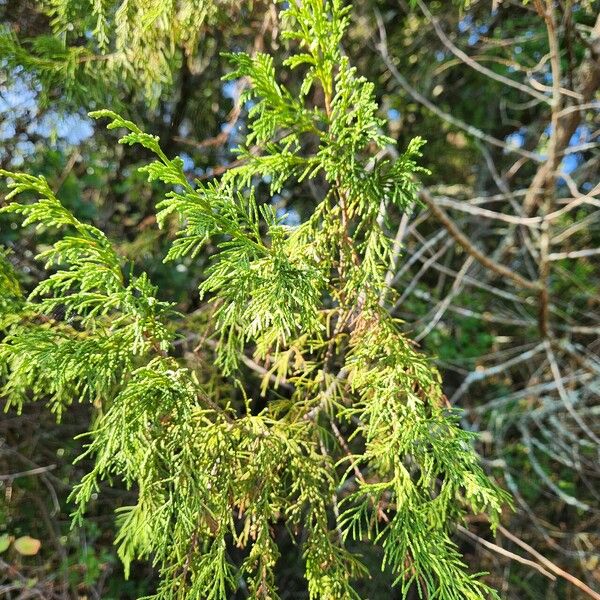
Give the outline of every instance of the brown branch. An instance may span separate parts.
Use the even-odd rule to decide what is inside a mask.
[[[577,578],[559,567],[546,558],[532,547],[514,535],[500,524],[497,529],[510,540],[525,550],[539,561],[547,569],[557,575],[567,580],[595,600],[600,600],[600,594],[591,589],[589,586]]]
[[[552,130],[548,146],[548,157],[543,167],[538,170],[530,188],[536,198],[539,185],[542,189],[545,199],[541,214],[545,217],[555,199],[555,185],[556,173],[559,163],[559,153],[563,148],[559,146],[559,126],[562,101],[561,94],[561,77],[560,50],[556,28],[556,17],[552,0],[546,0],[545,9],[542,0],[534,0],[534,5],[539,14],[543,17],[546,24],[550,54],[550,60],[552,76],[552,103],[551,124]],[[542,224],[542,230],[540,241],[539,279],[541,286],[539,298],[538,323],[540,335],[544,338],[548,337],[549,331],[549,290],[550,268],[548,259],[549,245],[549,224],[545,219]],[[525,196],[525,206],[530,197]]]
[[[408,82],[400,73],[394,64],[389,54],[387,43],[387,38],[384,25],[380,14],[376,11],[376,16],[378,24],[380,36],[380,40],[377,44],[377,48],[382,58],[390,73],[399,84],[414,100],[422,105],[443,120],[468,133],[473,137],[487,142],[490,144],[501,148],[507,152],[518,154],[531,160],[537,163],[541,162],[540,158],[537,154],[518,148],[490,135],[450,114],[443,111],[435,104],[412,87]]]
[[[531,290],[539,291],[541,288],[539,282],[526,279],[514,271],[490,258],[474,246],[450,218],[443,209],[439,207],[429,193],[423,188],[418,195],[427,205],[435,217],[442,223],[449,233],[460,246],[484,266],[497,274],[510,279],[521,287]]]
[[[18,478],[36,475],[43,474],[57,467],[53,464],[52,464],[44,467],[39,467],[25,471],[15,473],[5,474],[0,475],[0,481],[12,481]]]
[[[539,280],[541,287],[539,298],[538,323],[539,332],[543,338],[548,337],[549,329],[549,287],[550,267],[548,259],[549,238],[548,223],[544,221],[540,238]]]
[[[549,98],[543,94],[528,86],[513,80],[483,66],[452,43],[441,27],[438,20],[434,17],[422,0],[417,0],[417,3],[425,16],[432,24],[437,35],[444,45],[447,48],[461,61],[477,71],[492,79],[530,95],[543,102],[549,102]]]
[[[460,525],[457,526],[458,531],[492,551],[498,554],[525,565],[532,567],[551,580],[555,581],[556,577],[537,563],[507,550],[498,545],[483,538],[471,532],[466,528]]]
[[[534,211],[546,187],[548,178],[553,176],[556,166],[557,157],[565,150],[582,117],[582,110],[567,111],[559,106],[553,106],[553,121],[556,125],[553,129],[551,142],[551,150],[546,161],[539,166],[524,201],[524,214],[529,217]],[[588,56],[579,67],[575,78],[577,82],[577,92],[581,98],[579,106],[583,106],[592,100],[595,92],[600,86],[600,13],[591,32]],[[556,76],[560,77],[559,50],[553,20],[550,11],[544,9],[541,0],[537,0],[535,4],[546,20],[553,64],[553,73],[554,99],[556,103],[560,97],[560,79],[556,82]]]

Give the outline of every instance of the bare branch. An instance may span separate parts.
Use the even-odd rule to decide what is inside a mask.
[[[459,48],[455,46],[442,29],[438,21],[432,14],[422,0],[417,0],[417,3],[423,13],[432,24],[439,38],[448,49],[463,62],[475,70],[492,79],[530,95],[540,101],[549,103],[550,99],[545,95],[538,92],[534,89],[495,72],[485,67],[474,60]]]
[[[600,600],[600,594],[593,590],[583,582],[569,573],[568,573],[553,563],[525,542],[517,537],[501,525],[498,526],[498,530],[509,539],[532,555],[550,571],[572,583],[586,594],[595,600]]]
[[[510,153],[518,154],[538,163],[542,162],[540,156],[536,154],[511,145],[490,135],[485,133],[477,128],[443,111],[436,105],[411,86],[408,82],[400,73],[394,64],[389,55],[387,44],[387,38],[384,25],[380,13],[376,10],[376,15],[380,36],[380,40],[377,44],[377,48],[382,58],[388,69],[394,78],[407,93],[416,101],[445,121],[466,132],[476,138],[487,142],[493,145],[501,148]]]
[[[432,212],[444,226],[455,240],[470,254],[475,258],[484,266],[497,274],[512,280],[520,286],[527,289],[538,291],[540,290],[540,283],[526,279],[502,264],[496,262],[477,249],[460,230],[445,212],[435,202],[428,192],[423,189],[418,196],[425,202]]]

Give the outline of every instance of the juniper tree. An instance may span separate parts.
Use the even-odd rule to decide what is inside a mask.
[[[84,454],[94,466],[73,489],[74,523],[79,523],[102,481],[121,481],[137,492],[137,503],[118,510],[117,550],[128,572],[132,559],[151,558],[162,578],[155,598],[224,599],[242,585],[252,598],[276,598],[279,551],[274,532],[283,525],[303,556],[309,597],[329,600],[358,597],[353,582],[370,575],[354,550],[358,541],[381,547],[382,567],[390,572],[403,595],[415,588],[421,597],[455,600],[497,597],[478,577],[469,573],[452,538],[452,529],[469,511],[488,513],[494,526],[507,497],[488,480],[472,447],[472,434],[459,427],[457,412],[444,400],[438,373],[388,313],[386,275],[393,263],[392,244],[384,232],[386,209],[402,209],[415,202],[420,139],[413,140],[397,160],[382,159],[380,151],[393,142],[383,134],[372,85],[352,68],[341,47],[350,12],[339,0],[309,0],[289,4],[281,11],[282,35],[292,52],[281,68],[302,70],[302,87],[288,90],[270,54],[231,54],[231,79],[247,78],[248,132],[237,165],[211,181],[188,181],[180,158],[170,158],[160,149],[159,140],[108,109],[91,115],[108,121],[108,127],[125,130],[121,144],[140,144],[157,157],[142,170],[171,189],[157,205],[158,226],[180,229],[164,261],[190,262],[201,252],[213,252],[199,290],[204,302],[201,315],[179,315],[144,274],[124,262],[102,231],[79,220],[62,205],[43,177],[5,172],[14,197],[34,195],[35,201],[14,201],[1,210],[23,218],[23,224],[55,234],[57,240],[38,256],[50,274],[26,299],[3,254],[0,359],[7,407],[42,400],[59,416],[74,402],[89,402],[97,409]],[[288,187],[310,180],[321,182],[325,192],[307,220],[291,227],[270,202],[257,200],[256,187],[266,179],[272,198]],[[199,339],[198,351],[214,353],[214,361],[188,361],[176,350],[184,337]],[[244,558],[234,563],[229,549],[242,548]],[[259,389],[247,363],[262,375]]]

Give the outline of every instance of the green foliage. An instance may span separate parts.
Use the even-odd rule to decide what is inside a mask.
[[[345,501],[350,507],[343,515],[346,535],[361,538],[367,533],[383,544],[385,562],[391,566],[405,592],[415,583],[423,595],[435,590],[435,598],[477,598],[486,593],[486,588],[475,578],[466,574],[458,552],[444,527],[446,520],[460,518],[460,510],[453,502],[459,497],[477,512],[488,511],[493,525],[497,523],[502,497],[490,486],[473,453],[469,451],[471,435],[457,427],[457,417],[445,404],[440,392],[438,377],[424,358],[415,353],[408,341],[398,334],[389,318],[374,311],[364,313],[364,319],[351,338],[351,350],[347,358],[351,384],[359,398],[355,405],[341,412],[344,419],[356,418],[360,424],[355,433],[365,439],[365,449],[357,464],[363,463],[381,476],[376,483],[364,482]],[[393,497],[395,510],[387,527],[383,528],[369,515],[369,505],[384,506]],[[410,458],[420,466],[418,478],[410,473]]]
[[[383,568],[390,569],[403,595],[416,586],[421,596],[446,600],[481,599],[496,595],[478,577],[469,574],[451,537],[451,528],[469,510],[488,513],[495,524],[506,496],[485,477],[471,444],[472,436],[459,428],[456,413],[445,405],[437,371],[419,354],[381,304],[393,246],[379,224],[382,204],[402,209],[416,201],[415,174],[422,140],[413,140],[399,160],[392,162],[374,155],[392,141],[383,134],[372,85],[357,74],[339,48],[349,14],[338,0],[290,3],[281,15],[284,37],[296,50],[285,66],[306,71],[299,90],[287,89],[268,55],[233,55],[233,78],[247,77],[252,87],[245,97],[252,101],[246,143],[238,151],[243,162],[212,183],[188,182],[181,158],[169,159],[153,137],[111,111],[98,111],[91,116],[111,119],[109,127],[127,130],[120,143],[142,145],[158,157],[144,169],[148,177],[173,187],[158,205],[157,223],[164,228],[177,217],[181,229],[164,260],[191,260],[210,247],[214,254],[199,289],[211,317],[197,335],[216,337],[217,379],[177,358],[175,330],[181,323],[144,274],[126,276],[123,263],[102,231],[77,220],[60,202],[43,178],[7,172],[14,194],[34,193],[35,203],[12,203],[2,210],[23,216],[23,224],[60,232],[62,237],[38,256],[53,273],[34,289],[0,345],[0,360],[6,380],[1,394],[20,407],[29,398],[46,400],[58,414],[75,399],[91,402],[99,409],[84,457],[94,465],[73,492],[78,523],[101,482],[119,480],[137,491],[137,504],[118,509],[118,552],[127,570],[135,558],[151,558],[162,576],[155,598],[223,599],[241,585],[252,598],[278,598],[276,579],[279,552],[273,531],[282,523],[303,554],[309,597],[333,600],[358,597],[352,582],[367,575],[359,558],[348,549],[347,542],[369,542],[383,547]],[[306,179],[324,179],[328,189],[310,218],[296,228],[285,224],[270,204],[258,204],[254,190],[260,178],[270,177],[272,194]],[[263,382],[264,408],[239,366],[248,353],[268,370]],[[322,91],[323,106],[307,107],[312,89]],[[233,376],[244,400],[237,404],[226,376]],[[228,553],[233,544],[245,552],[235,563]],[[94,12],[101,33],[103,18],[99,4]]]
[[[186,0],[182,2],[165,2],[158,0],[50,0],[43,3],[41,8],[50,25],[48,34],[22,39],[9,29],[0,30],[0,53],[10,66],[20,66],[35,74],[46,93],[51,93],[58,84],[69,96],[83,100],[93,96],[102,101],[116,101],[116,97],[106,94],[124,84],[154,102],[158,100],[162,90],[171,83],[173,70],[183,57],[193,53],[206,27],[222,17],[233,4],[230,0]]]
[[[2,291],[0,298],[0,331],[8,325],[11,321],[11,316],[18,315],[23,303],[23,294],[17,276],[13,267],[9,260],[10,256],[8,252],[0,249],[0,288]]]
[[[40,197],[34,204],[12,203],[2,209],[2,213],[13,213],[23,216],[23,225],[35,225],[37,231],[48,229],[65,229],[69,232],[36,258],[45,262],[46,269],[59,267],[52,275],[38,284],[21,307],[21,319],[10,328],[0,348],[0,363],[7,366],[9,375],[2,391],[8,406],[13,405],[20,407],[31,392],[33,399],[46,399],[58,415],[73,399],[99,401],[107,399],[113,387],[137,355],[143,355],[151,349],[165,350],[171,338],[162,318],[169,313],[169,305],[156,299],[156,291],[144,274],[125,280],[119,259],[105,235],[95,227],[80,222],[59,202],[44,178],[1,171],[2,175],[9,177],[12,191],[7,198],[29,191]]]

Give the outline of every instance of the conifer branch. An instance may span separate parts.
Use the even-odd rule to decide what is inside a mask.
[[[472,445],[473,435],[460,429],[457,414],[445,404],[437,371],[403,334],[379,301],[389,284],[395,248],[378,223],[382,200],[403,210],[417,202],[416,174],[423,140],[416,138],[396,160],[382,159],[376,152],[393,142],[383,132],[373,87],[340,51],[350,12],[339,0],[290,1],[281,12],[282,36],[292,51],[283,66],[303,74],[299,90],[286,87],[271,55],[230,54],[233,70],[227,79],[247,79],[248,135],[239,149],[240,162],[212,182],[187,181],[180,158],[169,159],[156,138],[109,109],[91,114],[126,132],[119,142],[147,147],[157,158],[141,170],[171,189],[157,205],[159,227],[176,220],[180,230],[163,260],[190,261],[210,247],[214,252],[198,290],[213,311],[200,336],[215,334],[215,362],[200,369],[173,357],[179,318],[145,274],[127,276],[120,258],[103,232],[80,221],[63,206],[42,177],[6,173],[15,194],[34,193],[36,202],[13,202],[3,209],[60,238],[38,257],[52,273],[24,300],[4,257],[0,257],[0,283],[11,290],[10,316],[0,318],[7,335],[0,343],[0,372],[9,404],[43,399],[60,414],[75,398],[103,406],[83,453],[93,466],[73,491],[76,524],[102,481],[118,478],[138,492],[135,505],[118,509],[117,549],[127,573],[134,558],[152,558],[161,575],[155,600],[179,598],[225,600],[243,578],[251,598],[278,598],[275,573],[280,556],[273,532],[283,520],[303,555],[309,598],[327,600],[359,598],[352,582],[369,574],[349,544],[368,541],[383,548],[382,568],[389,568],[403,596],[415,589],[422,595],[448,600],[498,597],[463,562],[450,532],[468,511],[488,513],[494,527],[508,497],[486,478]],[[328,187],[310,218],[295,228],[287,225],[270,203],[255,199],[256,180],[269,177],[271,195],[319,176]],[[264,376],[262,390],[243,379],[239,364],[247,352]],[[233,565],[227,550],[231,542],[248,551],[240,564]],[[260,391],[267,399],[265,408],[256,411],[251,395]],[[106,16],[99,8],[94,14],[100,39]],[[323,106],[312,105],[315,88],[323,91]],[[240,403],[232,392],[232,378],[244,398]]]

